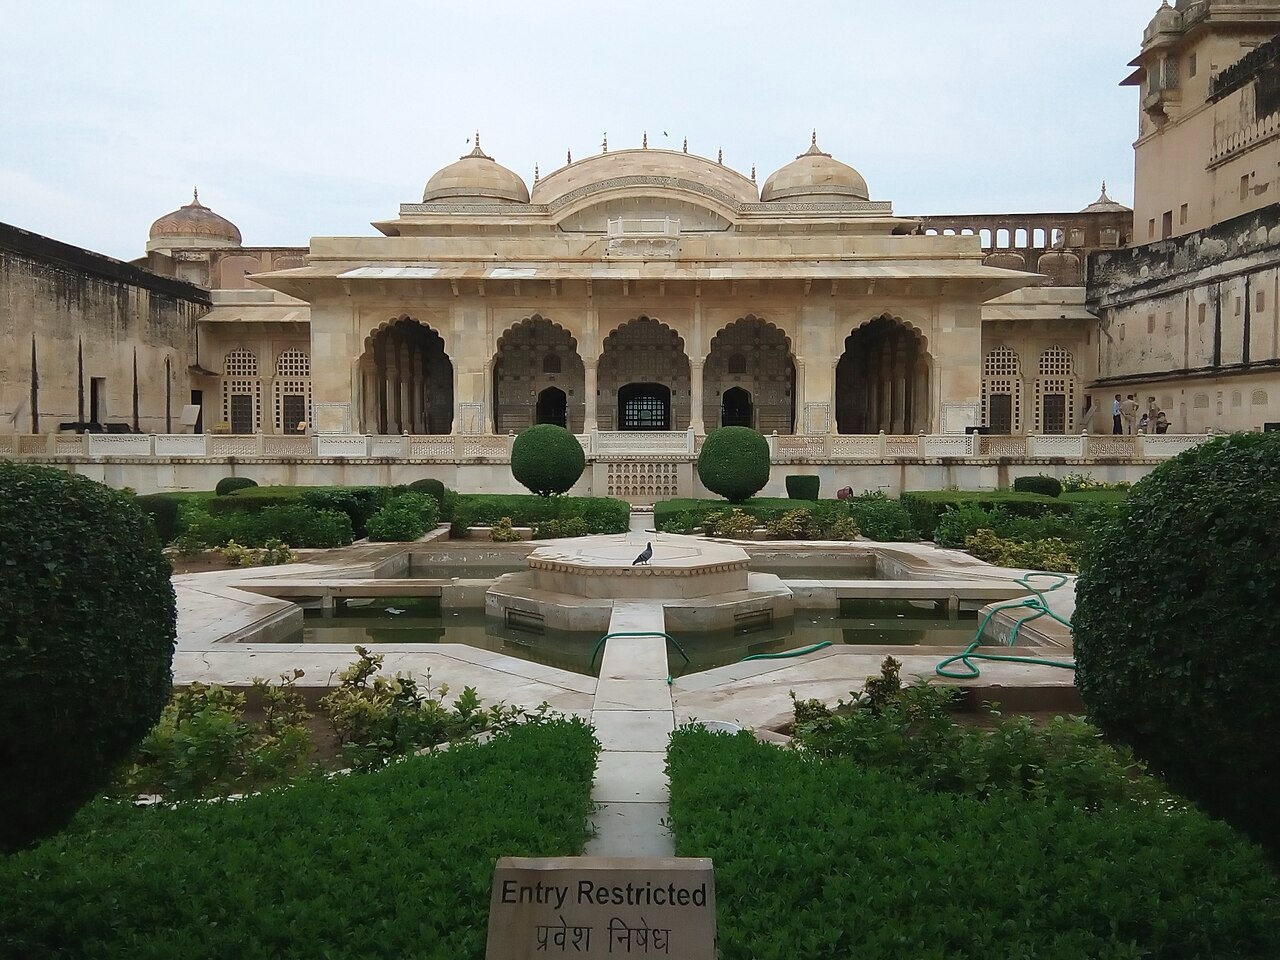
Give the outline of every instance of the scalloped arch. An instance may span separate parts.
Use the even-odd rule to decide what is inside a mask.
[[[363,340],[363,345],[362,355],[369,353],[377,336],[396,324],[405,321],[416,323],[440,338],[444,346],[445,356],[452,362],[453,358],[450,352],[449,339],[443,332],[430,324],[409,314],[402,314],[382,321],[367,334]]]
[[[616,350],[617,335],[629,326],[641,321],[649,321],[657,324],[660,329],[674,335],[682,351],[688,359],[688,349],[685,339],[674,328],[657,318],[646,315],[639,315],[623,322],[614,327],[601,341],[601,354],[602,358],[611,343],[615,345]]]
[[[497,339],[494,348],[494,356],[498,355],[503,349],[506,338],[516,329],[527,324],[542,323],[549,324],[554,330],[564,334],[568,337],[570,347],[577,353],[578,349],[578,342],[573,333],[559,323],[538,313],[534,313],[508,325]]]
[[[932,359],[929,349],[929,340],[924,330],[910,321],[885,311],[868,317],[851,328],[845,336],[842,346],[842,353],[847,350],[847,341],[855,332],[869,325],[877,320],[884,319],[901,326],[912,332],[921,342],[926,354]]]
[[[768,330],[781,335],[785,343],[790,358],[794,361],[795,355],[792,340],[786,331],[768,319],[752,314],[747,314],[721,326],[711,338],[707,346],[707,357],[716,347],[716,342],[720,337],[731,329],[740,325],[761,324]]]

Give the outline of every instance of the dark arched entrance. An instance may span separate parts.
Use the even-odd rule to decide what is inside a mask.
[[[554,423],[568,428],[581,427],[585,419],[585,374],[584,365],[576,350],[576,341],[569,332],[552,321],[535,314],[508,329],[498,341],[493,362],[492,388],[495,431],[500,434],[522,430],[534,423]],[[543,396],[553,387],[561,393],[559,412],[552,415],[544,410]]]
[[[910,434],[929,429],[929,360],[922,337],[903,323],[883,315],[854,330],[845,340],[845,348],[836,368],[836,430],[842,434]]]
[[[382,434],[449,434],[453,421],[453,365],[445,351],[442,337],[428,326],[408,317],[402,317],[372,334],[365,342],[365,350],[360,362],[362,385],[361,423],[365,431]]]
[[[722,394],[721,421],[721,426],[741,426],[750,427],[754,426],[753,406],[750,393],[745,389],[738,387],[731,387]]]
[[[567,428],[567,396],[565,392],[555,387],[548,387],[539,393],[536,406],[536,424],[551,424]]]
[[[620,430],[671,430],[671,389],[665,385],[656,383],[630,383],[618,389],[618,425]]]

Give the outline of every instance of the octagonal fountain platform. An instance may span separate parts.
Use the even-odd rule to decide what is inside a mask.
[[[527,558],[528,570],[499,577],[486,593],[485,612],[510,626],[578,631],[608,631],[614,601],[641,601],[659,603],[664,608],[667,628],[673,631],[706,631],[765,626],[793,615],[794,595],[776,575],[748,571],[749,556],[740,547],[672,534],[635,533],[556,540],[534,550]],[[651,543],[653,552],[648,564],[638,565],[633,562]]]

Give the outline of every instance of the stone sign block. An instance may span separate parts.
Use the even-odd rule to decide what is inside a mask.
[[[492,889],[486,960],[532,960],[539,957],[568,956],[581,958],[676,957],[685,960],[713,960],[715,953],[715,894],[711,859],[694,858],[505,858],[497,862]]]

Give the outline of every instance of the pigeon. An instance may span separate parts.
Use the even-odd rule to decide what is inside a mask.
[[[650,542],[634,561],[632,565],[647,565],[653,554],[652,542]]]

